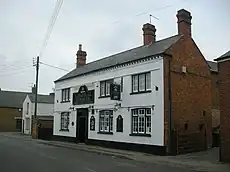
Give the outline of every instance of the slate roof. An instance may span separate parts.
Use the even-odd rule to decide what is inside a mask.
[[[0,91],[0,107],[13,108],[22,108],[23,102],[28,94],[32,94],[27,92],[23,92],[7,91]]]
[[[157,41],[153,44],[145,46],[142,46],[132,49],[113,55],[92,62],[84,65],[84,67],[77,68],[68,73],[62,77],[55,81],[56,82],[72,78],[78,76],[88,73],[90,73],[102,69],[118,65],[118,64],[122,64],[133,61],[143,58],[147,57],[164,53],[168,48],[179,40],[181,36],[180,35],[176,35],[162,40]]]
[[[0,90],[0,107],[11,108],[22,108],[23,104],[23,102],[25,99],[28,94],[30,96],[28,97],[33,97],[31,92],[24,92],[8,91]],[[54,95],[38,95],[38,102],[41,103],[54,103]],[[33,98],[32,98],[31,101],[35,99]]]
[[[37,99],[38,98],[37,100],[39,104],[40,103],[54,104],[54,95],[38,95]],[[31,94],[30,93],[29,97],[32,103],[33,102],[34,104],[35,100],[35,95]]]
[[[214,60],[216,61],[225,59],[230,58],[230,51],[227,52],[218,58]]]
[[[207,61],[208,64],[210,68],[210,70],[214,72],[218,72],[218,66],[216,62],[211,61]]]

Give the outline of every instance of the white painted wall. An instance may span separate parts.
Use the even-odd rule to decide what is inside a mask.
[[[23,103],[23,116],[22,118],[24,122],[22,123],[22,127],[25,128],[21,131],[24,131],[24,134],[31,134],[32,118],[32,117],[34,114],[34,110],[35,104],[31,102],[31,101],[28,95],[27,95]],[[38,103],[37,106],[37,115],[40,116],[53,116],[54,110],[54,104]],[[30,124],[30,126],[28,130],[26,127],[26,122],[29,122]],[[27,115],[27,113],[27,103],[29,103],[29,110]],[[30,120],[26,120],[26,118],[28,119]]]
[[[133,65],[115,69],[94,73],[87,75],[73,78],[73,79],[62,81],[55,84],[55,103],[54,110],[55,108],[54,123],[54,135],[76,137],[76,115],[76,111],[71,112],[70,117],[70,125],[73,120],[75,124],[74,126],[70,126],[70,132],[60,132],[60,113],[63,111],[68,111],[72,104],[72,96],[70,103],[60,103],[61,99],[61,89],[71,87],[71,97],[73,92],[77,92],[79,87],[85,84],[90,89],[95,89],[95,99],[94,108],[98,109],[103,108],[113,108],[117,101],[113,101],[108,98],[104,98],[98,99],[100,92],[100,81],[115,78],[115,82],[120,82],[120,77],[123,77],[123,86],[122,101],[118,102],[124,107],[143,106],[150,107],[155,104],[155,109],[151,117],[152,122],[151,137],[147,137],[129,136],[131,132],[131,110],[129,111],[125,107],[113,113],[113,129],[114,127],[113,135],[98,134],[99,128],[99,113],[95,113],[95,123],[96,131],[90,131],[90,125],[89,128],[88,138],[93,139],[122,142],[133,143],[147,144],[154,145],[164,145],[164,95],[163,66],[163,59],[161,58],[150,61],[143,62],[138,64],[133,64]],[[130,95],[131,91],[131,75],[141,73],[151,71],[151,80],[152,92],[142,94]],[[123,119],[123,133],[116,133],[116,119],[118,115],[122,115]],[[89,107],[89,105],[75,106],[77,108]],[[155,92],[155,86],[158,86],[159,90]],[[90,121],[91,114],[89,114],[89,119]]]
[[[31,104],[32,104],[30,100],[28,95],[27,95],[23,103],[22,118],[23,122],[22,123],[22,131],[24,131],[24,134],[30,134],[31,132],[31,127],[28,128],[30,129],[26,129],[26,124],[27,126],[26,122],[32,123],[31,122],[31,115],[32,111]],[[27,115],[27,113],[27,103],[29,103],[29,110]],[[29,125],[31,125],[30,123]]]

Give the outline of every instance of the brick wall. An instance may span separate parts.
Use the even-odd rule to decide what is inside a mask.
[[[13,132],[18,131],[20,130],[16,129],[16,122],[15,117],[22,117],[22,113],[16,108],[0,108],[0,132]]]
[[[185,38],[183,37],[166,52],[172,55],[171,62],[171,67],[172,99],[172,128],[177,129],[181,132],[186,133],[194,133],[199,131],[199,124],[203,122],[207,132],[207,141],[209,147],[212,143],[212,136],[211,131],[212,125],[211,108],[212,110],[211,93],[211,76],[209,68],[207,63],[203,56],[196,45],[192,38]],[[165,112],[165,142],[167,146],[168,139],[167,137],[168,131],[168,78],[168,60],[171,58],[165,58],[165,71]],[[186,65],[187,69],[187,74],[181,73],[181,67]],[[184,129],[185,123],[188,123],[188,128],[185,132]]]
[[[220,118],[221,146],[221,160],[224,161],[230,162],[230,60],[222,62],[220,62],[218,63],[219,71],[219,78],[220,80],[218,86],[219,84],[220,98],[220,111],[221,113]]]

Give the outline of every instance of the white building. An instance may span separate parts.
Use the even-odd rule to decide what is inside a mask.
[[[33,94],[28,94],[25,99],[23,103],[23,107],[22,120],[23,118],[22,127],[22,132],[25,134],[31,134],[32,124],[32,120],[34,113],[35,103],[35,95]],[[44,118],[49,119],[53,117],[54,107],[54,94],[49,94],[51,95],[38,95],[37,114],[38,117],[40,118]]]
[[[102,144],[102,142],[115,144],[120,143],[129,147],[131,143],[134,146],[150,147],[164,149],[164,118],[163,65],[163,58],[162,53],[180,38],[178,35],[170,38],[150,44],[149,43],[148,37],[144,37],[145,45],[134,49],[105,58],[86,64],[86,52],[82,50],[81,44],[77,53],[77,62],[76,69],[59,79],[55,82],[55,102],[54,129],[53,133],[56,138],[96,144]],[[117,84],[121,92],[120,100],[111,100],[110,91],[111,84]],[[154,25],[146,24],[143,29],[144,33],[148,31],[154,32]]]

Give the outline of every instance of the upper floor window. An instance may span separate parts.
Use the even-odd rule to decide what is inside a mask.
[[[101,81],[100,84],[100,95],[101,97],[105,97],[110,96],[110,84],[114,81],[112,80],[108,80],[104,81]]]
[[[136,93],[141,92],[151,91],[151,73],[149,72],[145,73],[144,73],[133,75],[132,78],[132,93]]]
[[[61,98],[62,101],[60,102],[69,102],[70,100],[70,88],[65,88],[67,89],[62,89],[62,100]]]

